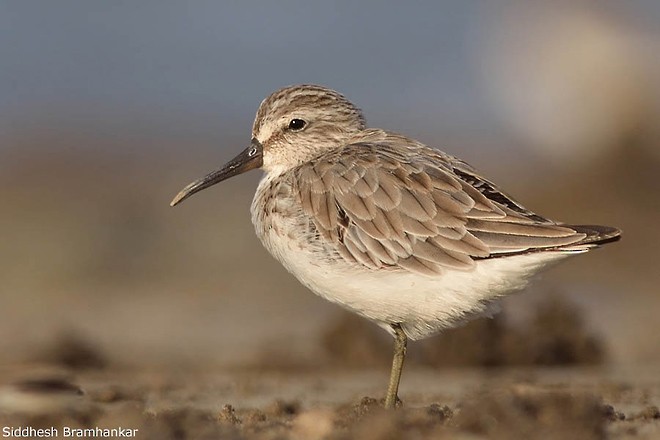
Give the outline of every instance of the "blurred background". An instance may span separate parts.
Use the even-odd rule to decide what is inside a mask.
[[[574,340],[573,329],[596,339],[603,361],[616,365],[660,362],[660,273],[657,256],[660,238],[660,3],[654,0],[557,2],[486,1],[395,3],[383,7],[383,2],[212,2],[60,0],[0,2],[0,199],[0,363],[11,364],[47,357],[55,346],[89,347],[117,364],[188,365],[256,365],[263,361],[310,362],[338,355],[336,340],[359,338],[363,331],[338,308],[308,292],[263,250],[253,232],[248,210],[260,172],[239,176],[170,209],[168,202],[186,184],[228,161],[249,142],[252,121],[260,101],[277,88],[296,83],[319,83],[342,92],[364,110],[370,126],[402,132],[468,161],[531,209],[559,221],[614,225],[624,229],[624,240],[548,271],[525,292],[503,301],[507,325],[534,320],[549,298],[562,298],[573,318],[550,321]],[[387,368],[390,347],[385,344],[383,368]],[[485,345],[477,336],[471,346]]]

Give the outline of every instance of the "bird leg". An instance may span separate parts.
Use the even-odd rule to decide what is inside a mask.
[[[394,354],[390,378],[384,407],[388,409],[396,407],[398,400],[397,394],[404,361],[406,352],[407,338],[400,324],[392,324],[392,328],[394,332]]]

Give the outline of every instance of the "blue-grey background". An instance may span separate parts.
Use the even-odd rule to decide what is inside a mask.
[[[415,5],[375,2],[285,2],[63,1],[4,1],[0,7],[0,31],[3,65],[0,87],[3,130],[19,130],[26,124],[78,129],[80,125],[119,136],[152,134],[219,139],[225,131],[243,135],[259,101],[267,94],[280,86],[301,82],[329,84],[370,107],[372,117],[398,123],[399,128],[422,128],[440,123],[451,128],[489,120],[473,77],[472,61],[464,48],[474,33],[474,21],[479,2],[420,3]]]
[[[656,253],[658,240],[659,201],[660,3],[654,0],[579,2],[465,1],[461,2],[145,1],[16,1],[0,0],[0,194],[2,198],[0,316],[3,350],[9,360],[27,357],[62,333],[74,330],[128,363],[139,354],[151,359],[213,359],[227,363],[247,359],[260,349],[287,340],[293,353],[313,354],[317,332],[337,310],[304,290],[262,250],[251,230],[247,211],[258,173],[227,182],[173,210],[166,203],[184,184],[226,161],[246,144],[254,113],[262,99],[278,87],[303,82],[324,84],[342,92],[363,109],[370,124],[406,133],[468,160],[528,205],[549,217],[574,222],[599,222],[624,228],[624,241],[546,274],[540,284],[556,286],[585,307],[590,324],[609,339],[614,363],[660,359],[656,314],[660,307]],[[510,301],[522,305],[535,295],[531,291]]]

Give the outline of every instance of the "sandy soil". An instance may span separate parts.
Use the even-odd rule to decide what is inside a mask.
[[[616,370],[600,368],[518,369],[486,369],[436,370],[415,367],[407,370],[400,394],[403,402],[396,411],[384,411],[378,398],[383,395],[387,372],[382,370],[344,370],[284,371],[249,369],[237,370],[168,370],[107,368],[100,370],[75,371],[43,365],[24,365],[2,369],[3,386],[0,392],[0,423],[5,426],[104,428],[137,428],[137,438],[180,439],[186,438],[287,439],[495,438],[508,439],[526,438],[589,439],[660,438],[660,383],[656,371],[642,368]]]
[[[57,428],[63,437],[64,427],[83,429],[133,429],[138,438],[170,439],[291,439],[393,439],[402,438],[591,439],[660,438],[660,377],[656,368],[646,365],[608,366],[603,342],[585,326],[579,309],[564,299],[542,301],[526,320],[511,320],[506,312],[491,319],[482,319],[419,343],[411,344],[400,392],[402,403],[394,412],[382,409],[390,352],[390,338],[376,327],[346,312],[325,329],[319,342],[323,355],[315,359],[297,358],[269,347],[251,362],[232,367],[208,364],[149,363],[137,356],[133,365],[121,364],[76,334],[67,335],[34,358],[40,361],[6,365],[0,369],[0,422],[3,427]]]

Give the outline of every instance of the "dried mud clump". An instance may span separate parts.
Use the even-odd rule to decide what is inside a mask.
[[[504,312],[491,319],[486,318],[474,320],[461,327],[444,331],[437,336],[409,345],[407,363],[435,367],[446,366],[473,366],[484,367],[550,365],[599,365],[605,360],[605,350],[601,339],[586,328],[581,310],[567,300],[553,296],[538,304],[529,319],[514,323]],[[345,312],[323,335],[322,343],[331,361],[338,365],[359,367],[388,365],[391,355],[391,341],[387,334],[366,320]]]
[[[629,418],[632,420],[660,420],[660,409],[656,406],[652,405],[647,407],[638,413],[634,414]]]
[[[336,427],[335,436],[329,438],[346,439],[365,439],[382,440],[408,438],[436,438],[441,433],[447,430],[447,423],[453,417],[453,412],[449,407],[436,404],[420,408],[400,407],[395,411],[383,409],[383,401],[368,397],[363,397],[358,403],[340,406],[337,410],[334,418]]]

